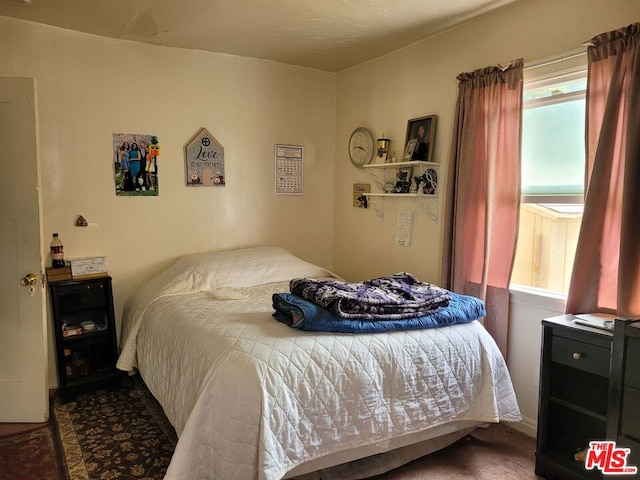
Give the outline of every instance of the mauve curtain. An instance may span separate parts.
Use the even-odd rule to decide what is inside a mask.
[[[599,35],[586,43],[588,59],[586,139],[586,198],[568,297],[566,313],[603,312],[626,316],[640,315],[640,47],[640,22],[624,28]]]
[[[505,356],[507,351],[509,298],[509,284],[514,260],[518,228],[520,196],[520,150],[522,117],[523,61],[519,58],[505,67],[490,67],[458,75],[459,89],[448,176],[448,184],[445,211],[445,230],[442,278],[443,286],[458,293],[476,296],[485,301],[487,312],[484,324]]]

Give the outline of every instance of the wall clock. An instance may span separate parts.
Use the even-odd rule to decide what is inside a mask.
[[[374,140],[369,130],[363,127],[357,127],[352,133],[349,142],[349,153],[350,159],[354,166],[361,168],[366,164],[370,163],[374,154]]]

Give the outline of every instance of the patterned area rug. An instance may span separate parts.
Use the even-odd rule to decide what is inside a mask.
[[[161,408],[139,377],[135,375],[132,387],[112,392],[101,390],[80,395],[73,401],[64,404],[56,397],[53,407],[53,418],[61,440],[63,453],[69,475],[56,475],[56,465],[32,473],[25,467],[40,455],[45,456],[47,447],[51,452],[54,434],[50,429],[43,429],[49,436],[16,454],[22,456],[14,463],[5,463],[13,455],[2,442],[11,441],[11,436],[0,440],[0,453],[7,452],[4,458],[0,455],[0,480],[44,480],[55,479],[86,480],[142,479],[146,480],[163,479],[177,442],[177,437]],[[535,440],[500,424],[478,429],[447,448],[375,478],[381,480],[421,480],[427,478],[435,480],[467,479],[471,480],[528,479],[535,480],[534,465]]]
[[[111,392],[103,390],[82,394],[72,401],[62,404],[58,397],[54,402],[54,415],[62,444],[70,480],[104,480],[122,478],[162,479],[170,462],[177,440],[175,431],[166,418],[160,406],[136,375],[132,387]]]
[[[0,480],[15,480],[24,479],[37,480],[58,480],[64,477],[64,467],[54,440],[55,434],[51,425],[47,425],[27,432],[14,434],[0,439]]]

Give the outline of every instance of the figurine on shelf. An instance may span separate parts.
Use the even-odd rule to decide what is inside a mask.
[[[420,192],[420,183],[424,181],[424,180],[423,176],[415,176],[414,179],[416,192]]]
[[[393,193],[395,189],[395,185],[393,182],[389,181],[388,180],[385,184],[384,189],[386,193]]]
[[[426,194],[435,194],[437,187],[437,175],[434,169],[429,168],[423,175],[424,179],[424,183],[423,192]]]
[[[418,184],[418,192],[421,193],[431,195],[435,194],[437,186],[437,175],[434,169],[429,169],[419,177],[414,177],[416,184]],[[422,190],[419,186],[422,182]]]

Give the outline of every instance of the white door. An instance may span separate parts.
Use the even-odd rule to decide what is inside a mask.
[[[39,179],[38,175],[35,83],[32,78],[0,78],[0,163],[2,175],[2,185],[0,189],[0,422],[45,422],[49,415],[48,401],[47,356],[45,294],[42,282],[42,254]],[[30,274],[35,275],[35,284],[22,286],[20,280]]]

